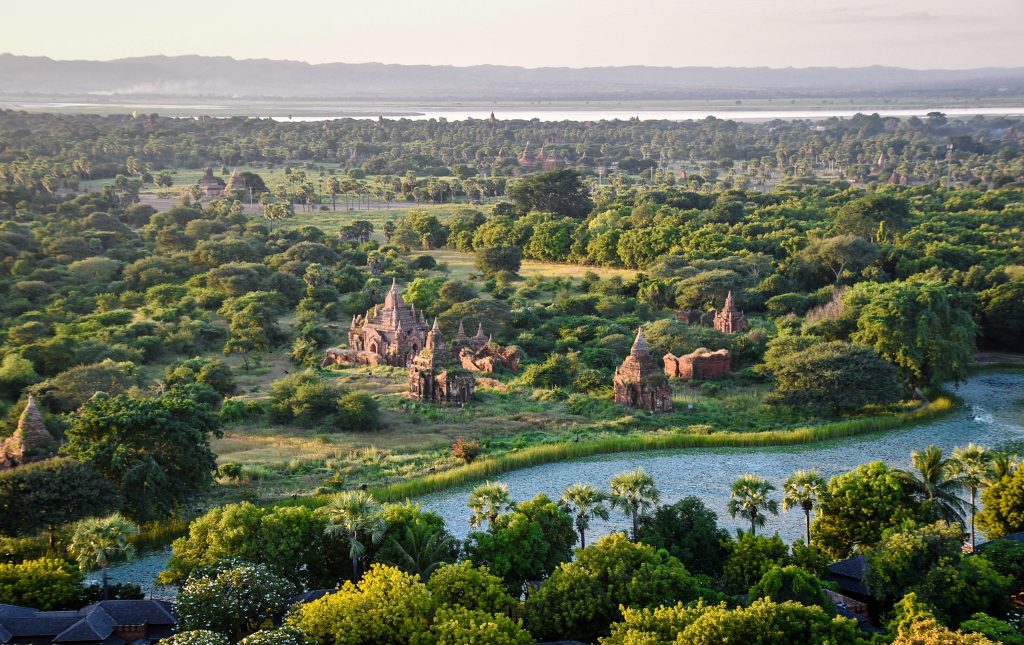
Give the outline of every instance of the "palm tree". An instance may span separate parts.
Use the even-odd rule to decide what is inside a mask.
[[[121,558],[129,560],[135,557],[135,548],[129,539],[139,532],[137,526],[118,513],[105,518],[90,518],[82,520],[75,524],[68,551],[76,559],[82,571],[100,568],[102,572],[102,582],[104,599],[108,599],[108,567],[111,562]]]
[[[990,485],[1001,480],[1006,477],[1013,475],[1020,463],[1019,456],[1014,453],[1006,451],[991,451],[991,474],[986,484]]]
[[[641,466],[635,470],[619,474],[610,479],[612,508],[618,508],[632,519],[632,540],[637,542],[639,516],[651,509],[660,499],[660,494],[655,485],[653,478],[644,471]]]
[[[805,514],[805,526],[806,544],[810,545],[811,541],[810,530],[810,513],[826,487],[826,482],[818,470],[798,470],[785,480],[783,487],[784,497],[782,507],[785,512],[799,505]]]
[[[504,510],[508,510],[514,507],[514,502],[509,494],[507,484],[500,482],[488,481],[475,487],[470,493],[467,505],[473,512],[470,519],[471,527],[478,528],[485,521],[492,525]]]
[[[455,550],[455,539],[446,531],[439,531],[428,523],[424,521],[415,521],[406,526],[401,540],[391,537],[391,544],[402,562],[400,568],[409,573],[418,574],[424,581],[441,565],[450,561],[450,556]]]
[[[776,488],[763,478],[752,474],[742,476],[733,483],[731,489],[731,497],[727,507],[730,514],[734,518],[739,515],[749,518],[751,525],[751,533],[756,535],[756,526],[765,526],[766,522],[765,512],[778,515],[778,505],[777,501],[767,496]]]
[[[580,547],[585,549],[585,532],[589,527],[590,519],[597,518],[608,520],[609,514],[605,502],[609,497],[591,484],[576,483],[566,488],[562,493],[561,502],[566,509],[575,519],[575,524],[580,537]]]
[[[350,542],[350,554],[353,570],[353,580],[357,582],[360,578],[359,564],[368,550],[368,546],[379,544],[386,533],[387,524],[382,515],[383,507],[365,490],[341,492],[324,510],[328,520],[327,533],[333,535],[345,535]]]
[[[977,492],[991,477],[992,469],[991,464],[992,456],[984,447],[970,443],[965,447],[953,449],[950,467],[953,477],[964,488],[970,492],[970,531],[972,552],[975,546],[975,521],[976,507],[975,503]]]
[[[952,476],[953,460],[945,458],[942,449],[933,444],[921,451],[913,451],[911,459],[916,473],[904,473],[908,482],[925,501],[930,502],[938,517],[950,524],[963,524],[963,501],[956,495],[960,484]]]

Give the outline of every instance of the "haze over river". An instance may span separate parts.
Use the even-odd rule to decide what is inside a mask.
[[[0,108],[38,112],[121,114],[133,112],[156,113],[166,116],[193,117],[204,115],[218,117],[243,116],[297,122],[320,121],[344,118],[375,119],[382,114],[384,118],[418,120],[441,119],[452,121],[471,119],[488,119],[493,111],[499,120],[575,121],[580,122],[629,119],[678,121],[697,120],[714,117],[719,119],[757,121],[808,119],[848,118],[858,114],[876,113],[884,117],[923,117],[931,112],[941,112],[950,117],[997,116],[1024,116],[1024,105],[1011,105],[964,107],[915,107],[899,106],[883,107],[815,108],[804,105],[787,108],[747,108],[741,107],[661,108],[617,106],[587,107],[488,107],[414,107],[361,105],[332,108],[327,106],[289,105],[246,106],[228,103],[214,103],[102,102],[59,102],[20,100],[0,100]]]
[[[720,523],[730,529],[745,527],[744,521],[731,519],[725,510],[731,483],[742,474],[754,473],[765,477],[781,491],[782,481],[796,469],[819,468],[826,478],[849,470],[864,462],[880,460],[897,467],[908,468],[911,451],[935,444],[947,451],[972,441],[994,449],[1024,440],[1024,374],[991,374],[975,376],[949,389],[963,399],[965,406],[943,419],[909,428],[799,446],[684,450],[615,454],[574,461],[549,464],[506,473],[497,480],[506,482],[514,499],[527,499],[542,491],[555,500],[566,486],[578,482],[589,482],[605,490],[612,475],[641,466],[653,476],[662,496],[662,503],[671,503],[691,494],[699,497],[719,516]],[[417,499],[423,506],[442,515],[450,530],[461,539],[469,532],[467,499],[471,484]],[[169,553],[167,549],[110,569],[112,581],[136,583],[157,597],[173,596],[173,589],[153,589],[153,579],[163,568]],[[796,510],[770,517],[763,533],[778,532],[789,543],[803,536],[803,513]],[[628,527],[626,517],[614,512],[609,522],[594,521],[587,539]]]

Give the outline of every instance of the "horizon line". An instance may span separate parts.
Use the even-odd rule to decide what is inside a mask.
[[[5,51],[0,53],[0,57],[42,59],[57,63],[108,63],[156,58],[195,58],[226,59],[236,62],[271,62],[300,64],[312,67],[334,65],[373,65],[399,67],[434,67],[460,69],[484,67],[510,68],[528,70],[589,70],[638,68],[679,70],[692,69],[731,70],[769,70],[773,71],[830,69],[837,70],[892,69],[920,72],[966,72],[988,70],[1024,70],[1024,65],[971,67],[936,67],[926,68],[896,65],[886,65],[877,63],[854,66],[799,66],[791,65],[780,67],[761,65],[726,65],[722,66],[708,65],[654,65],[643,63],[616,65],[593,65],[581,66],[559,65],[532,66],[500,63],[477,63],[462,65],[447,63],[390,63],[379,61],[363,61],[359,62],[339,61],[313,62],[297,59],[258,57],[238,57],[226,54],[143,54],[110,58],[55,58],[47,55],[21,54]]]

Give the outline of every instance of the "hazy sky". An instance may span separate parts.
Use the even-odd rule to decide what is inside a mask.
[[[1024,66],[1024,0],[551,0],[274,0],[174,0],[161,2],[140,0],[4,0],[0,18],[0,51],[65,59],[103,59],[154,54],[198,54],[329,62],[369,62],[471,65],[484,63],[528,66],[594,66],[639,64],[677,66],[855,66],[881,64],[920,68],[958,68],[992,66]]]

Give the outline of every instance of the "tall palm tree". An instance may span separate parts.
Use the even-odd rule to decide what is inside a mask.
[[[84,519],[75,524],[68,550],[78,563],[82,570],[101,569],[104,600],[109,598],[108,569],[110,563],[119,559],[131,560],[135,555],[135,548],[129,539],[139,532],[137,526],[118,513],[108,517]]]
[[[742,476],[732,484],[730,500],[727,508],[732,518],[741,515],[749,519],[751,524],[751,533],[756,535],[756,527],[766,525],[765,513],[778,514],[778,505],[777,501],[768,497],[771,492],[776,490],[774,486],[760,476],[749,474]]]
[[[784,511],[799,506],[805,514],[805,528],[806,544],[810,545],[811,541],[810,530],[810,513],[820,497],[826,486],[826,482],[819,471],[815,470],[798,470],[785,480],[783,487],[784,496],[782,506]]]
[[[923,500],[931,504],[938,517],[950,524],[963,524],[964,502],[956,495],[960,485],[952,476],[953,460],[945,458],[941,448],[935,445],[929,445],[926,449],[912,452],[911,460],[916,474],[912,472],[904,473],[907,481]]]
[[[384,508],[366,491],[358,490],[340,493],[324,510],[329,522],[325,530],[332,535],[344,535],[349,541],[354,582],[360,579],[360,564],[369,547],[380,543],[386,532],[387,524],[382,514]]]
[[[611,504],[613,508],[618,508],[632,519],[632,540],[636,542],[638,534],[638,522],[640,515],[644,514],[660,501],[660,494],[652,477],[644,471],[642,467],[638,467],[636,470],[618,474],[611,479]]]
[[[968,490],[970,494],[970,531],[972,552],[976,545],[975,536],[976,495],[979,489],[984,486],[991,476],[992,470],[991,464],[992,456],[984,447],[970,443],[965,447],[954,448],[950,466],[952,474],[962,487]]]
[[[473,512],[470,519],[471,526],[475,528],[481,526],[485,521],[492,525],[501,513],[514,507],[514,501],[509,494],[507,484],[500,482],[488,481],[475,487],[470,493],[467,505]]]
[[[571,485],[564,490],[561,497],[561,502],[568,512],[574,517],[576,527],[580,537],[580,547],[585,549],[585,532],[589,527],[590,520],[596,518],[607,520],[609,516],[608,508],[604,505],[609,496],[592,485],[583,483],[577,483]]]

